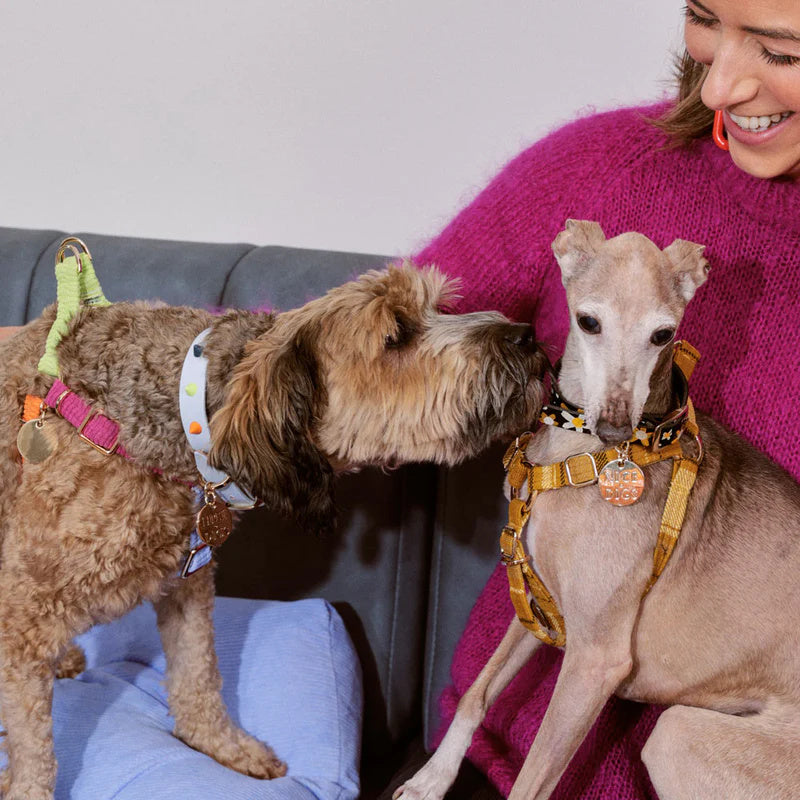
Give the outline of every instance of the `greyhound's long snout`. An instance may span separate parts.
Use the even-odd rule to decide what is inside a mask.
[[[633,434],[633,429],[629,422],[619,426],[615,426],[607,420],[601,418],[598,422],[596,430],[596,434],[605,444],[617,444],[629,440]]]
[[[599,416],[595,432],[605,443],[612,444],[619,443],[630,439],[633,434],[633,428],[630,417],[630,404],[626,398],[617,396],[610,398],[609,403]]]

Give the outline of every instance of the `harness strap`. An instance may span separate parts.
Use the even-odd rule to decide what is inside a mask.
[[[509,507],[509,523],[502,531],[500,541],[501,557],[507,568],[507,574],[511,599],[520,622],[539,639],[546,643],[562,647],[566,640],[566,632],[563,618],[554,599],[543,582],[530,564],[530,556],[526,554],[521,538],[522,533],[530,515],[530,505],[518,498],[512,498]]]
[[[657,542],[654,552],[652,573],[643,595],[647,595],[668,563],[681,533],[690,495],[696,479],[703,452],[693,407],[690,401],[689,406],[689,417],[686,427],[687,432],[694,435],[700,449],[696,457],[690,458],[681,456],[674,459],[670,486],[661,521]]]
[[[682,371],[687,381],[691,378],[695,366],[700,358],[700,353],[689,343],[683,340],[679,340],[673,344],[673,361]]]
[[[60,377],[57,348],[68,328],[70,322],[82,305],[95,306],[107,306],[111,303],[105,298],[93,266],[91,256],[85,244],[75,237],[69,237],[61,242],[56,258],[55,272],[57,283],[57,315],[46,338],[45,351],[38,364],[38,371],[55,378]],[[66,250],[71,250],[74,255],[67,258],[63,257]],[[83,252],[78,251],[78,247],[82,248]]]
[[[22,421],[27,422],[39,418],[43,408],[51,409],[76,428],[80,437],[95,449],[106,455],[117,454],[129,460],[134,460],[118,441],[119,433],[119,424],[99,412],[96,412],[77,395],[56,379],[46,398],[26,394],[23,410]],[[176,577],[185,578],[197,572],[211,561],[213,549],[202,540],[196,528],[190,533],[189,546],[182,560]],[[203,489],[194,485],[197,504],[203,499]],[[164,475],[160,469],[151,468],[154,473]]]
[[[544,465],[532,464],[525,459],[524,452],[531,435],[527,432],[517,439],[506,453],[508,480],[512,488],[519,491],[527,484],[531,491],[545,491],[569,486],[578,487],[595,483],[599,474],[606,465],[619,459],[619,454],[616,448],[610,448],[603,451],[580,453],[554,464]],[[646,466],[682,454],[682,446],[677,440],[671,444],[656,451],[635,443],[631,445],[630,457],[638,466]]]

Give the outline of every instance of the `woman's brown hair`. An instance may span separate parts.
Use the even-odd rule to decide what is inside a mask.
[[[652,122],[658,127],[671,136],[673,145],[677,147],[687,145],[695,140],[709,135],[713,124],[713,111],[704,105],[700,97],[701,88],[708,70],[707,66],[696,61],[685,51],[683,56],[678,59],[676,66],[676,75],[679,89],[677,101],[665,115]]]

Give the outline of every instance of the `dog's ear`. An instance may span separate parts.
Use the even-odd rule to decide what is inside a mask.
[[[235,368],[227,391],[225,403],[211,421],[212,448],[208,458],[211,465],[224,471],[268,506],[296,519],[303,525],[320,532],[328,531],[334,525],[333,472],[330,463],[314,444],[311,432],[315,416],[327,400],[319,378],[319,371],[311,334],[302,330],[285,339],[275,335],[274,329],[248,344],[244,357]]]
[[[705,246],[681,239],[677,239],[663,251],[667,258],[672,269],[678,291],[687,304],[694,295],[696,290],[704,283],[707,278],[710,267],[709,263],[703,256]]]
[[[584,270],[596,253],[598,249],[606,240],[603,230],[598,222],[567,219],[565,225],[565,229],[558,234],[552,244],[552,248],[562,272],[562,279],[565,283],[578,275]]]

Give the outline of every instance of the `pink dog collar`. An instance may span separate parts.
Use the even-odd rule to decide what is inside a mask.
[[[116,454],[132,461],[133,459],[119,442],[120,425],[100,412],[96,411],[57,378],[45,398],[45,403],[60,416],[75,427],[80,438],[100,452],[106,455]],[[208,564],[212,557],[212,548],[202,541],[195,529],[190,534],[189,550],[185,555],[177,576],[185,579]],[[196,487],[195,491],[202,497],[202,491]],[[155,469],[156,474],[163,474],[161,470]]]
[[[100,452],[106,455],[117,454],[131,460],[131,457],[119,443],[119,424],[103,414],[95,410],[57,378],[46,396],[45,402],[48,406],[77,429],[79,437]]]

